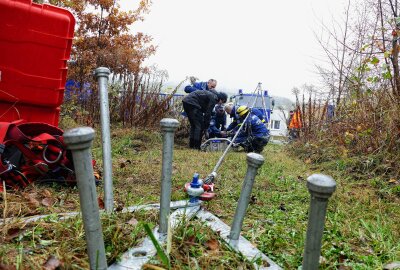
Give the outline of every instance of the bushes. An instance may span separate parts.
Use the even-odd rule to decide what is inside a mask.
[[[291,152],[310,162],[316,163],[335,160],[346,160],[346,170],[360,177],[365,176],[380,175],[386,178],[400,178],[400,162],[398,158],[400,151],[400,106],[393,102],[384,91],[360,93],[357,98],[350,98],[342,102],[336,110],[333,119],[327,119],[325,106],[314,106],[314,110],[310,110],[308,105],[302,107],[307,109],[302,111],[303,119],[303,130],[301,138],[290,147]]]

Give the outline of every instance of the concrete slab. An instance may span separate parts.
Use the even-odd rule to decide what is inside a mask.
[[[220,237],[234,249],[241,254],[247,258],[250,262],[254,262],[255,269],[266,270],[281,270],[281,268],[264,254],[251,244],[248,240],[241,236],[240,236],[238,241],[233,241],[228,238],[230,233],[230,227],[213,214],[203,209],[198,212],[196,216],[203,221],[215,231],[219,233]],[[255,263],[258,259],[262,261],[262,266]]]
[[[157,252],[150,238],[151,237],[146,237],[140,246],[130,249],[122,255],[120,260],[115,263],[107,268],[110,270],[138,270],[142,269],[143,265],[148,262],[151,258],[155,256]],[[180,222],[184,222],[191,219],[200,209],[200,205],[195,206],[191,206],[180,208],[172,213],[170,217],[170,223],[172,228],[176,227]],[[160,235],[158,232],[158,226],[152,231],[155,237],[162,246],[166,241],[165,237]]]

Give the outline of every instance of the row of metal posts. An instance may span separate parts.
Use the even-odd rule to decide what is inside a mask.
[[[107,262],[105,254],[104,243],[92,164],[91,147],[95,133],[93,129],[88,127],[82,127],[69,130],[65,132],[64,137],[65,142],[72,153],[77,181],[88,253],[91,269],[107,269]],[[322,237],[328,200],[335,190],[337,184],[331,177],[319,174],[313,174],[307,180],[307,186],[311,196],[308,225],[305,248],[303,256],[303,270],[318,270]],[[160,204],[159,225],[160,236],[165,238],[168,228],[168,218],[170,214],[172,165],[174,138],[174,133],[179,124],[178,120],[165,118],[161,120],[161,129],[163,136],[163,143]],[[113,207],[111,160],[111,146],[110,137],[107,89],[109,70],[105,68],[97,68],[96,73],[98,80],[102,106],[101,113],[102,122],[103,161],[104,173],[106,177],[104,187],[106,212],[111,212]],[[232,245],[237,243],[251,194],[254,180],[258,170],[264,162],[264,158],[260,154],[250,153],[247,156],[247,170],[231,229],[229,237]]]

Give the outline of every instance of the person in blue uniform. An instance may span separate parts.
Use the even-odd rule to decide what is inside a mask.
[[[222,105],[217,104],[214,109],[214,111],[211,119],[209,128],[208,129],[208,137],[210,138],[219,137],[217,138],[226,137],[220,133],[226,130],[226,115],[224,109]]]
[[[239,128],[241,124],[240,121],[240,115],[242,112],[250,110],[251,114],[256,115],[261,121],[261,122],[265,124],[265,115],[259,109],[255,108],[248,108],[248,107],[244,105],[240,106],[237,108],[232,104],[234,103],[229,103],[225,105],[224,109],[227,113],[232,119],[232,121],[228,127],[226,129],[227,135],[231,135],[231,136],[236,133],[236,132]]]
[[[194,82],[190,85],[187,85],[184,89],[184,90],[186,93],[190,93],[197,90],[211,90],[215,89],[217,85],[217,81],[215,79],[211,79],[207,81],[209,82]]]
[[[249,108],[239,112],[238,111],[239,119],[242,123],[243,127],[234,142],[236,146],[242,146],[246,152],[253,152],[260,153],[263,151],[264,147],[269,142],[270,133],[265,124],[261,120],[260,118],[255,115],[251,113]]]

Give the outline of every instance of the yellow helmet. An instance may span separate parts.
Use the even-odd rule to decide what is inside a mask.
[[[249,108],[247,106],[243,105],[241,106],[237,109],[237,114],[242,117],[243,116],[247,113],[249,112]]]

